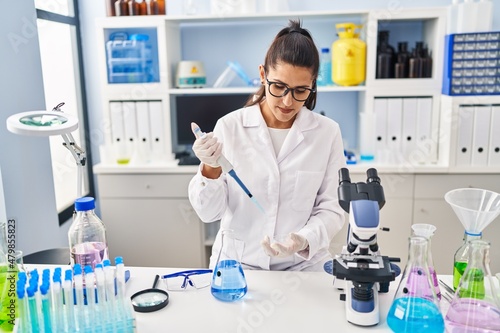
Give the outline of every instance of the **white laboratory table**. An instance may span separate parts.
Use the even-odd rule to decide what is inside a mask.
[[[161,310],[150,313],[136,313],[137,333],[166,332],[186,333],[197,332],[238,333],[259,333],[263,332],[284,333],[307,332],[391,332],[386,323],[386,318],[398,282],[392,282],[389,293],[379,294],[380,316],[380,323],[372,327],[361,327],[348,323],[345,317],[345,303],[339,299],[340,293],[333,285],[333,276],[323,272],[254,271],[246,269],[245,274],[248,287],[248,293],[239,301],[228,303],[217,300],[210,294],[210,287],[198,290],[194,289],[174,292],[168,291],[170,298],[169,304]],[[185,270],[181,268],[126,267],[130,270],[130,279],[127,283],[126,291],[129,296],[140,290],[151,288],[156,274],[162,275]],[[167,290],[161,280],[157,287]],[[42,265],[26,265],[29,270]],[[58,267],[51,265],[43,265],[43,267]]]

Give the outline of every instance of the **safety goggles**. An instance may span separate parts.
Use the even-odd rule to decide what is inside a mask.
[[[211,284],[211,273],[214,272],[210,269],[200,269],[196,270],[188,270],[161,276],[161,279],[165,281],[168,291],[182,291],[188,288],[192,288],[199,289],[207,287]]]

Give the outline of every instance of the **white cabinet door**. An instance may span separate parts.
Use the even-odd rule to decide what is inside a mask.
[[[192,208],[188,200],[178,199],[150,198],[104,198],[100,200],[101,204],[102,219],[106,226],[108,243],[111,257],[123,256],[125,263],[130,266],[172,267],[184,267],[195,268],[206,267],[202,233],[203,225]]]

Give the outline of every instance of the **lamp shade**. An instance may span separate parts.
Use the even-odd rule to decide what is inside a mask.
[[[31,111],[15,114],[9,117],[6,122],[7,124],[7,129],[11,132],[17,134],[35,136],[46,136],[59,135],[72,132],[78,128],[78,118],[69,114],[58,111],[48,111],[43,110],[39,111]]]

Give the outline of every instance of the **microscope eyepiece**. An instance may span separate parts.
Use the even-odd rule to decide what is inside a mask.
[[[351,183],[351,181],[349,171],[347,168],[341,168],[339,171],[339,185],[342,185],[344,182]]]
[[[379,177],[378,176],[377,170],[373,168],[371,168],[366,171],[367,176],[367,184],[370,183],[375,182],[379,184],[380,184],[381,181]]]

